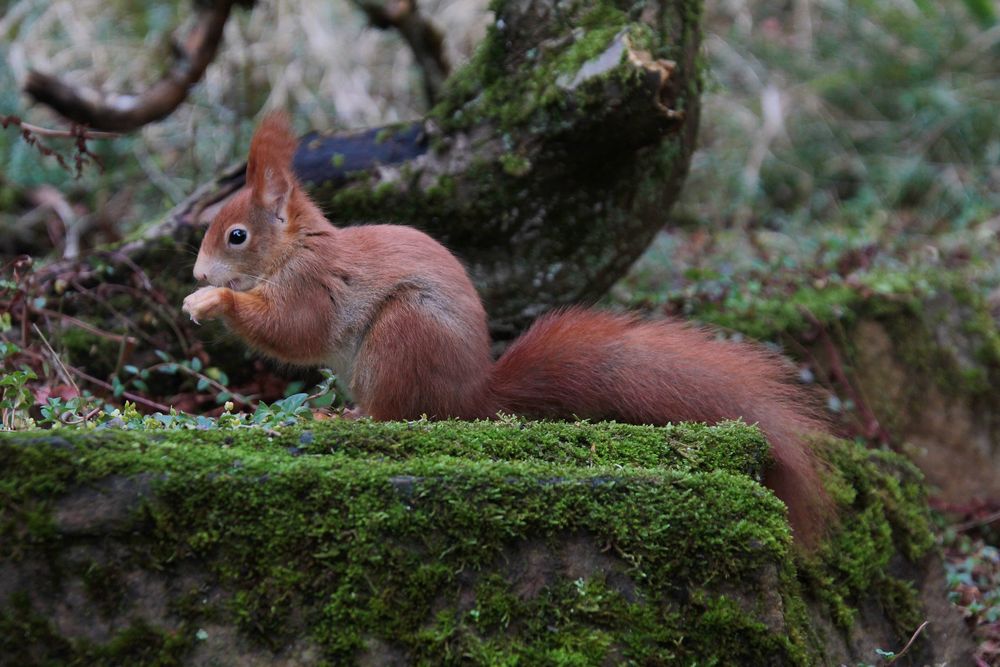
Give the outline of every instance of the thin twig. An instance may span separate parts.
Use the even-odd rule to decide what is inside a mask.
[[[81,393],[79,388],[75,381],[71,377],[69,372],[59,356],[55,352],[44,335],[36,324],[32,323],[35,332],[39,337],[58,367],[63,378],[66,383],[71,385],[78,395]]]
[[[191,368],[175,362],[163,362],[145,369],[151,372],[156,371],[160,371],[163,367],[171,366],[182,372],[190,377],[203,381],[208,385],[220,393],[224,392],[229,394],[233,399],[242,404],[248,406],[254,406],[253,399],[232,391],[232,390],[219,382],[208,376]]]
[[[68,129],[52,129],[39,126],[25,122],[16,116],[3,116],[4,128],[9,124],[13,124],[36,135],[57,138],[78,138],[82,136],[87,139],[110,139],[122,137],[122,133],[91,130],[78,125]]]
[[[953,526],[953,529],[957,532],[965,532],[974,528],[978,528],[1000,521],[1000,511],[998,511],[979,519],[972,520]]]
[[[127,266],[132,269],[134,273],[140,280],[142,289],[149,291],[153,291],[153,284],[143,269],[136,264],[128,255],[123,253],[119,250],[114,250],[109,253],[110,257],[125,264]]]
[[[929,623],[926,619],[916,630],[902,650],[894,655],[891,659],[888,660],[886,664],[891,664],[907,653],[913,643],[923,630]]]
[[[160,293],[153,291],[146,291],[124,284],[105,283],[98,285],[96,289],[87,289],[77,281],[73,280],[69,283],[77,293],[90,299],[102,306],[125,325],[130,327],[134,326],[134,322],[126,315],[117,310],[112,304],[110,300],[105,298],[103,292],[123,292],[145,302],[156,317],[171,329],[183,351],[185,356],[189,356],[191,344],[187,337],[175,322],[180,312],[168,308],[155,297]],[[158,347],[159,343],[150,335],[144,332],[141,327],[135,327],[134,331],[140,338],[153,347]]]
[[[75,165],[75,176],[80,177],[84,164],[91,163],[97,166],[99,170],[103,171],[103,164],[98,156],[89,150],[86,141],[93,139],[104,139],[120,136],[113,133],[93,131],[83,125],[75,124],[68,130],[53,130],[26,123],[19,117],[15,115],[2,115],[0,119],[0,125],[5,129],[12,125],[19,128],[21,136],[28,145],[33,146],[44,156],[55,158],[61,167],[68,171],[72,171],[65,157],[40,141],[39,136],[62,138],[74,138],[76,151],[73,157]]]
[[[119,344],[124,344],[134,348],[138,344],[138,340],[131,336],[116,334],[102,330],[84,321],[64,313],[44,308],[39,308],[31,307],[31,310],[37,313],[59,318],[94,335]]]
[[[864,426],[864,436],[868,439],[875,439],[879,445],[888,445],[892,439],[860,392],[849,379],[843,365],[840,353],[826,329],[817,317],[807,307],[800,307],[800,311],[817,331],[826,352],[829,363],[832,379],[847,391],[860,415]]]
[[[163,413],[169,413],[171,408],[136,394],[126,391],[121,394],[125,398],[141,404]],[[111,384],[94,377],[79,369],[69,365],[68,369],[86,381],[101,387],[109,391],[114,392],[114,388]]]

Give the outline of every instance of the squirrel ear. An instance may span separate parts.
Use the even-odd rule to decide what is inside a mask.
[[[275,213],[280,219],[287,220],[286,211],[295,178],[291,168],[293,158],[298,142],[291,129],[288,117],[282,112],[267,114],[256,131],[252,140],[247,164],[246,179],[251,191],[254,203],[268,211]]]

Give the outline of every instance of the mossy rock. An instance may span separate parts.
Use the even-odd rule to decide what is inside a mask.
[[[975,498],[1000,496],[1000,339],[1000,332],[988,294],[990,289],[962,271],[932,271],[878,271],[846,280],[827,280],[821,287],[809,283],[752,298],[739,293],[728,299],[689,300],[685,305],[691,317],[739,331],[759,339],[783,342],[786,350],[819,367],[822,373],[833,378],[838,395],[855,403],[846,420],[862,418],[856,404],[862,401],[894,443],[902,447],[926,475],[937,496],[957,504]]]
[[[831,463],[827,485],[841,506],[842,518],[815,554],[793,547],[782,503],[757,481],[768,460],[766,443],[757,429],[738,423],[660,427],[508,422],[323,423],[281,431],[40,431],[0,435],[0,663],[9,664],[693,664],[829,664],[875,662],[875,648],[899,649],[924,617],[935,621],[907,653],[912,664],[962,662],[970,641],[946,602],[940,562],[934,554],[920,474],[901,458],[841,441],[819,442]]]

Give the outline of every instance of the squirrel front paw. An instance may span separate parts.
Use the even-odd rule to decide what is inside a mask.
[[[199,325],[202,320],[208,320],[217,317],[223,312],[225,305],[225,288],[211,287],[202,287],[186,297],[181,309],[189,315],[192,321]]]

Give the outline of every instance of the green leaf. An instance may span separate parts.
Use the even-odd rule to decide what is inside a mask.
[[[278,406],[282,410],[287,412],[294,413],[302,407],[309,395],[305,393],[298,393],[286,398],[276,401],[274,405]]]
[[[223,385],[228,385],[229,381],[227,374],[224,371],[217,367],[210,367],[205,370],[206,375],[217,382]]]

